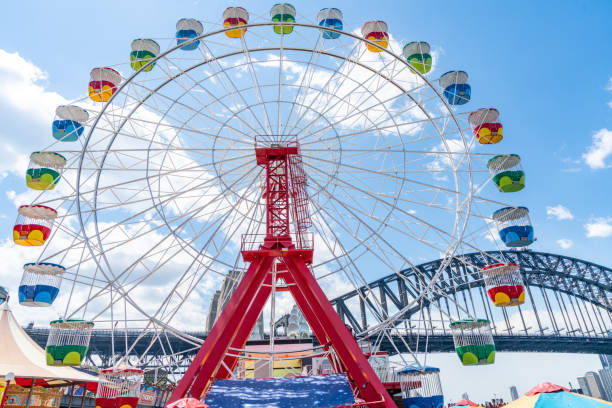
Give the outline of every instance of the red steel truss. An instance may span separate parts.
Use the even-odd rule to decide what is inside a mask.
[[[264,195],[266,202],[266,234],[261,241],[247,235],[243,236],[241,252],[245,261],[250,263],[246,272],[187,371],[172,394],[169,403],[187,395],[200,399],[204,396],[215,379],[229,379],[238,362],[238,358],[229,353],[229,349],[244,349],[248,338],[272,290],[272,280],[277,279],[279,290],[289,291],[293,296],[319,343],[325,347],[333,347],[348,378],[357,395],[371,408],[395,407],[392,400],[353,337],[331,305],[309,268],[313,254],[312,238],[308,239],[308,229],[311,225],[305,176],[297,141],[257,143],[255,150],[257,163],[266,168],[266,183]],[[292,234],[290,230],[290,213],[293,218],[296,231]]]
[[[308,207],[308,199],[306,178],[301,157],[298,153],[295,155],[290,155],[288,159],[289,163],[291,186],[291,193],[294,205],[294,215],[296,222],[297,231],[302,232],[307,231],[312,225]]]

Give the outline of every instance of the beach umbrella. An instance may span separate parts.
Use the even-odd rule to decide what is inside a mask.
[[[504,408],[600,408],[612,406],[612,403],[598,399],[589,397],[571,392],[567,389],[558,385],[547,382],[539,384],[522,397],[503,407]]]
[[[461,408],[466,407],[477,408],[481,408],[483,407],[474,402],[467,399],[463,399],[457,402],[452,405],[454,407]]]
[[[193,398],[182,398],[172,403],[167,405],[166,408],[207,408],[210,407],[206,404],[197,399]]]

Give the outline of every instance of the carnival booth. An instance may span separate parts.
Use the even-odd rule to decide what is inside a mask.
[[[304,407],[315,408],[364,407],[363,403],[357,405],[346,374],[336,374],[304,376],[284,378],[246,379],[216,379],[210,388],[206,397],[205,403],[212,407]]]
[[[50,236],[54,220],[57,216],[57,212],[52,208],[42,205],[23,205],[18,208],[18,215],[13,228],[13,239],[16,244],[24,246],[42,246]]]
[[[484,279],[487,292],[494,305],[499,307],[516,306],[523,304],[525,300],[525,291],[519,265],[515,263],[495,263],[485,267],[480,271]]]
[[[482,108],[471,113],[468,117],[468,121],[472,129],[474,135],[480,144],[495,144],[501,141],[503,137],[503,127],[501,123],[499,123],[499,111],[494,108]]]
[[[79,366],[82,362],[87,352],[94,323],[89,321],[74,319],[59,319],[50,322],[50,329],[46,347],[47,359],[47,364],[52,366],[56,365],[63,366]]]
[[[493,182],[500,192],[516,192],[522,190],[525,185],[525,174],[521,166],[521,160],[519,156],[515,154],[505,154],[503,155],[496,155],[487,162],[487,166],[491,174]]]
[[[490,326],[490,321],[485,319],[468,319],[470,318],[452,322],[450,325],[456,352],[463,365],[482,365],[493,364],[495,360],[495,346]]]
[[[54,121],[52,123],[52,134],[55,139],[64,142],[70,142],[78,140],[84,131],[83,125],[89,118],[89,113],[84,109],[74,105],[61,105],[56,108],[56,113]]]
[[[188,41],[201,35],[203,31],[203,26],[198,20],[191,18],[181,18],[176,24],[176,32],[177,46],[185,43]],[[190,51],[197,49],[200,43],[200,40],[196,40],[182,46],[181,46],[181,50]]]
[[[535,241],[534,234],[534,229],[530,220],[528,207],[504,207],[493,213],[492,218],[495,222],[501,239],[507,247],[515,248],[516,247],[522,247],[530,245]]]
[[[288,3],[282,3],[273,5],[270,11],[270,15],[272,22],[280,22],[291,23],[296,21],[296,10],[294,6]],[[282,25],[274,25],[273,29],[276,34],[289,34],[293,32],[293,25]]]
[[[131,44],[130,63],[133,70],[138,71],[159,55],[160,51],[160,47],[158,43],[151,39],[134,39]],[[153,63],[145,68],[144,71],[151,71],[154,67],[156,63]]]
[[[0,383],[8,383],[4,408],[24,408],[29,400],[29,408],[55,408],[59,407],[62,394],[60,387],[80,385],[91,391],[95,392],[98,381],[97,377],[70,367],[47,366],[45,352],[23,329],[5,302],[0,309],[0,361]]]
[[[43,307],[50,306],[57,297],[65,268],[63,266],[51,263],[42,262],[40,263],[28,263],[23,266],[24,270],[19,288],[19,304],[26,306]]]
[[[2,408],[59,408],[61,400],[63,394],[60,388],[47,388],[35,385],[31,386],[30,382],[22,378],[21,383],[28,383],[21,386],[15,382],[10,383],[5,391],[6,395]],[[4,395],[0,388],[0,396]]]
[[[432,57],[430,53],[430,45],[426,42],[417,41],[406,44],[403,48],[402,54],[410,65],[412,70],[417,71],[422,74],[426,74],[430,72],[432,65]]]
[[[99,371],[100,383],[97,391],[95,404],[97,408],[137,408],[142,383],[143,381],[144,371],[137,368],[126,366],[119,366],[112,368],[104,369]]]
[[[444,405],[444,399],[439,375],[440,371],[437,367],[412,365],[398,372],[400,383],[402,396],[405,408],[442,408]]]
[[[113,69],[108,67],[102,67],[98,68],[94,68],[90,73],[90,79],[88,91],[91,99],[96,102],[107,102],[113,95],[121,81],[121,77],[120,73]]]
[[[343,15],[340,9],[334,8],[325,8],[321,9],[317,15],[317,19],[319,26],[326,27],[338,30],[343,30]],[[322,37],[325,39],[335,39],[339,38],[341,34],[333,31],[324,30],[322,33]]]
[[[239,7],[229,7],[223,11],[223,24],[225,28],[232,27],[236,27],[236,29],[226,31],[225,34],[230,38],[239,38],[243,37],[247,30],[247,28],[241,28],[241,26],[248,24],[249,14],[245,8]]]
[[[26,185],[33,190],[53,190],[55,186],[59,181],[61,177],[61,172],[66,163],[66,158],[59,153],[51,152],[33,152],[30,156],[30,162],[26,174]]]
[[[441,76],[440,81],[439,79],[440,86],[443,90],[443,95],[447,100],[450,105],[463,105],[470,101],[471,95],[471,86],[467,83],[468,79],[468,74],[464,71],[449,71]]]

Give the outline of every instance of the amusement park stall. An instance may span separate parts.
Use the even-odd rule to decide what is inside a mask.
[[[97,388],[98,378],[73,368],[65,366],[49,366],[46,362],[46,352],[27,335],[6,305],[0,311],[0,365],[0,406],[8,408],[25,407],[31,408],[46,407],[59,407],[62,395],[61,386],[68,386],[81,385],[92,391]]]

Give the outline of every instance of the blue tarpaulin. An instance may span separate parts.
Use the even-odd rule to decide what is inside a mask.
[[[345,374],[326,375],[286,378],[227,380],[217,380],[211,388],[205,402],[212,408],[326,408],[350,405],[355,403],[352,392]]]

